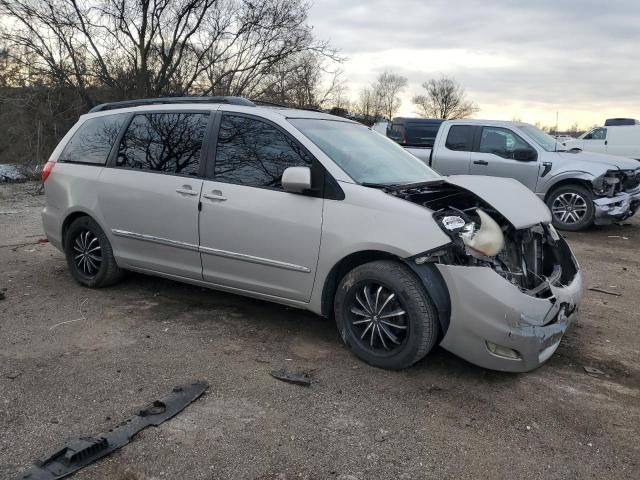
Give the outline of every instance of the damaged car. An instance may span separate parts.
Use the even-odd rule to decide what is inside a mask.
[[[335,320],[342,340],[359,358],[379,368],[402,369],[420,360],[438,345],[479,366],[504,371],[529,371],[541,365],[554,353],[580,305],[582,280],[579,266],[565,240],[555,231],[549,210],[535,194],[513,179],[464,175],[443,177],[394,142],[351,120],[313,111],[265,106],[237,97],[188,97],[131,101],[100,105],[81,117],[57,147],[42,172],[47,199],[42,219],[49,242],[64,253],[72,276],[84,287],[99,288],[114,284],[129,270],[305,309]]]
[[[546,203],[552,213],[553,224],[560,229],[570,231],[583,230],[593,225],[605,225],[626,220],[640,208],[640,164],[637,160],[599,153],[582,152],[578,149],[570,149],[556,139],[534,126],[522,122],[478,120],[449,120],[441,124],[432,149],[419,149],[408,147],[409,151],[443,175],[469,174],[512,178],[517,180],[534,192]]]

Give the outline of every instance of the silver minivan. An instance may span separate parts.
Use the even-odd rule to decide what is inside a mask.
[[[392,141],[353,121],[313,111],[261,106],[239,97],[186,98],[131,101],[100,105],[82,117],[60,142],[43,170],[46,194],[43,222],[49,241],[66,255],[71,275],[85,287],[105,287],[118,281],[126,269],[301,308],[335,319],[343,341],[363,360],[378,367],[398,369],[412,365],[438,345],[482,367],[507,371],[528,371],[541,365],[553,354],[576,311],[581,297],[581,273],[567,243],[553,228],[547,206],[516,180],[476,176],[441,176]]]

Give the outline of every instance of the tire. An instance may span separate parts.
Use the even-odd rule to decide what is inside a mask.
[[[64,247],[68,265],[73,278],[82,285],[91,288],[100,288],[115,284],[123,277],[123,271],[117,266],[110,243],[104,232],[94,220],[86,215],[74,220],[68,228],[64,236]]]
[[[546,201],[547,205],[551,212],[554,226],[559,229],[569,231],[578,231],[583,230],[589,227],[593,224],[595,216],[595,209],[592,192],[583,186],[576,184],[567,184],[559,187],[551,192]]]
[[[334,300],[334,311],[337,325],[343,341],[361,359],[373,366],[388,369],[402,369],[410,366],[423,358],[435,345],[439,335],[439,326],[436,309],[418,277],[406,266],[398,262],[384,260],[371,262],[357,267],[348,273],[340,282]]]

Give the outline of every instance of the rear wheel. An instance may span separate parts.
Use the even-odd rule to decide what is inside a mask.
[[[340,283],[334,302],[335,317],[343,340],[358,357],[370,364],[380,368],[399,369],[407,367],[422,359],[434,346],[438,337],[439,326],[435,309],[420,280],[409,268],[399,262],[387,261],[375,261],[358,267],[347,274]]]
[[[562,230],[573,231],[582,230],[592,225],[595,217],[595,208],[593,202],[593,194],[586,188],[580,185],[570,185],[572,184],[559,187],[552,192],[547,199],[547,205],[551,211],[554,226]]]
[[[87,216],[83,216],[74,220],[65,233],[64,240],[65,252],[69,268],[74,279],[82,285],[92,288],[98,288],[112,285],[122,278],[123,272],[116,264],[110,244],[102,229],[94,220]]]

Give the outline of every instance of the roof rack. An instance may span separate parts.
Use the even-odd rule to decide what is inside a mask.
[[[289,109],[305,110],[307,111],[322,112],[322,111],[314,108],[308,107],[295,107],[285,104],[262,100],[256,99],[251,100],[258,106],[262,105],[270,107],[275,107]]]
[[[101,112],[102,111],[148,105],[169,104],[207,103],[221,103],[244,106],[255,107],[255,103],[243,97],[231,96],[185,96],[183,97],[167,97],[130,100],[100,104],[92,108],[89,113]]]

